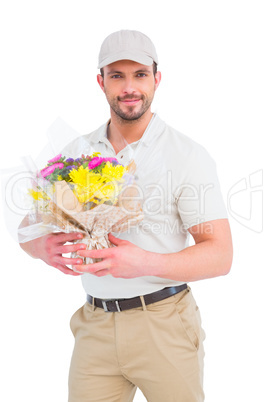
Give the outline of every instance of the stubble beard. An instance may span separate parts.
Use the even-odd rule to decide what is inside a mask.
[[[134,122],[142,117],[150,107],[153,99],[153,95],[151,98],[143,96],[145,95],[141,95],[138,99],[141,99],[142,104],[138,110],[134,110],[137,108],[134,106],[128,106],[128,110],[127,112],[123,111],[120,107],[120,101],[125,100],[136,99],[138,98],[136,97],[131,96],[127,96],[123,98],[118,97],[111,99],[110,100],[106,93],[107,100],[111,108],[118,118],[124,121],[125,122],[130,122],[128,123]]]

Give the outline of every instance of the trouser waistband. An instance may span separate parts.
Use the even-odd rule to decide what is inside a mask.
[[[96,307],[103,308],[105,312],[118,312],[135,308],[142,307],[141,297],[138,296],[133,298],[125,299],[103,299],[95,298],[91,295],[87,295],[87,299],[88,303],[92,305],[94,304]],[[146,305],[148,305],[162,300],[172,296],[188,288],[186,282],[185,284],[177,286],[172,287],[168,287],[156,292],[142,296]]]

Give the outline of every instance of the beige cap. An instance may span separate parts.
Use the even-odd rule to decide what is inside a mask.
[[[149,37],[138,31],[130,30],[120,30],[122,31],[115,32],[109,35],[103,42],[100,50],[99,57],[99,61],[98,68],[101,68],[107,65],[120,60],[131,60],[139,63],[145,65],[152,65],[154,61],[158,65],[158,59],[155,48],[152,42]]]

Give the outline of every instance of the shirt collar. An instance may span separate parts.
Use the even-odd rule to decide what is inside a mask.
[[[149,146],[152,141],[156,139],[164,130],[166,126],[165,122],[160,119],[158,115],[159,114],[154,113],[142,137],[137,141],[134,143],[138,143],[140,142],[146,146]],[[110,118],[108,121],[97,129],[91,137],[91,142],[96,143],[103,142],[107,143],[107,128],[110,122]]]

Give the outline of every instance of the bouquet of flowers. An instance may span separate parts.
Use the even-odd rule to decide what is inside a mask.
[[[128,166],[124,166],[118,162],[116,158],[109,158],[101,157],[100,153],[94,153],[90,155],[82,155],[78,159],[67,158],[60,154],[48,161],[47,166],[38,172],[32,180],[32,184],[28,191],[28,195],[31,200],[31,209],[19,229],[19,235],[27,241],[51,232],[60,231],[68,232],[77,231],[84,233],[83,241],[88,249],[96,249],[112,247],[108,239],[108,232],[123,232],[129,227],[138,223],[143,219],[141,200],[139,199],[135,182],[135,163],[131,162]],[[86,258],[86,263],[94,262],[91,258]],[[74,252],[71,257],[76,257]]]

